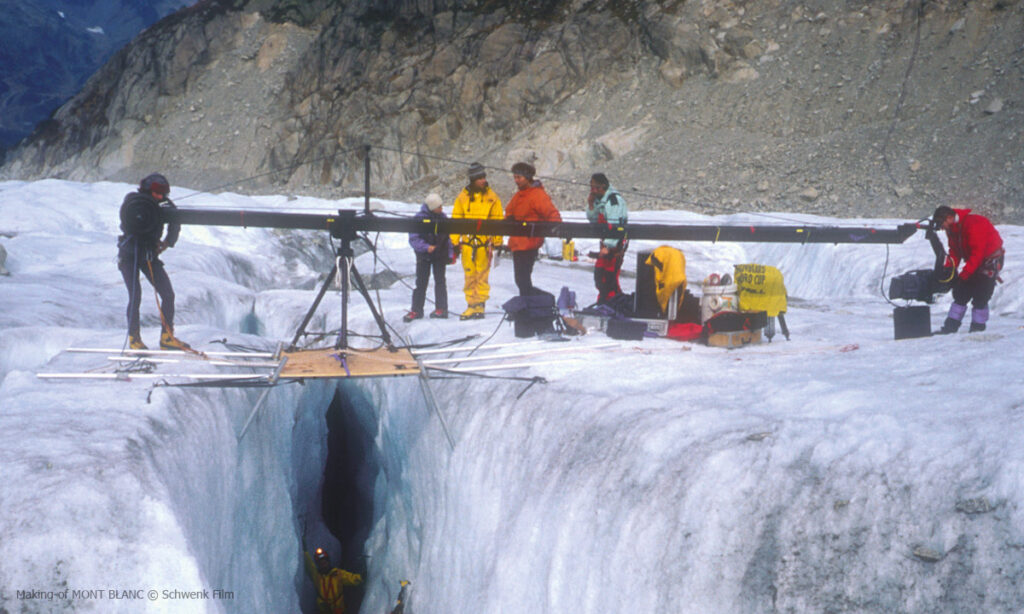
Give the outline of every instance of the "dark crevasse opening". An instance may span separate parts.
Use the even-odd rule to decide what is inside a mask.
[[[324,472],[324,483],[322,495],[322,512],[324,523],[340,542],[342,551],[336,565],[348,571],[363,574],[365,579],[367,561],[364,557],[364,547],[373,526],[374,487],[379,467],[374,441],[376,425],[375,415],[364,396],[353,386],[339,386],[326,414],[328,430],[328,451]],[[363,587],[350,587],[345,589],[346,612],[358,613],[364,593]]]

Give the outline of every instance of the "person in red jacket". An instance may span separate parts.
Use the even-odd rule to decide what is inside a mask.
[[[521,221],[542,221],[561,222],[560,215],[540,181],[534,179],[536,172],[533,166],[524,162],[518,162],[510,168],[518,190],[509,201],[505,213],[506,219]],[[521,297],[535,293],[532,283],[532,271],[540,247],[545,239],[541,237],[511,236],[506,244],[512,253],[514,270],[514,278]]]
[[[953,302],[943,325],[937,334],[949,334],[957,331],[966,312],[968,301],[972,302],[971,322],[969,332],[984,331],[989,317],[988,303],[992,296],[1004,259],[1003,241],[993,225],[986,217],[972,213],[970,209],[956,209],[946,206],[939,206],[933,214],[933,226],[946,231],[949,249],[945,265],[953,270]]]

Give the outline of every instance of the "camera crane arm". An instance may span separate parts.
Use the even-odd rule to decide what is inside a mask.
[[[292,340],[290,348],[295,348],[313,314],[325,294],[335,271],[341,271],[342,308],[340,333],[334,347],[347,351],[347,311],[350,278],[367,303],[389,350],[395,349],[383,317],[377,310],[354,264],[354,255],[351,244],[363,232],[417,233],[428,230],[436,234],[458,234],[605,239],[627,236],[635,240],[735,242],[901,244],[917,231],[916,224],[901,224],[895,228],[796,226],[646,224],[611,225],[576,222],[527,222],[511,220],[477,220],[471,219],[419,220],[412,218],[388,218],[374,215],[367,206],[362,215],[356,209],[343,209],[334,214],[313,214],[254,210],[198,209],[181,208],[161,210],[164,223],[224,226],[298,229],[328,231],[342,243],[337,250],[336,263]]]
[[[164,221],[184,224],[316,230],[329,231],[335,238],[352,240],[361,232],[415,233],[428,229],[441,234],[479,234],[484,235],[577,238],[617,238],[627,235],[634,240],[735,242],[893,244],[904,243],[919,227],[915,223],[902,224],[894,228],[793,225],[733,225],[632,223],[625,225],[610,225],[581,222],[528,222],[509,220],[448,219],[440,221],[391,218],[368,214],[357,215],[359,210],[341,210],[336,214],[317,214],[248,210],[178,208],[162,212]]]

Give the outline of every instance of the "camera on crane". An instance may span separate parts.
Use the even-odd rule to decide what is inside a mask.
[[[893,312],[895,340],[931,336],[930,313],[929,305],[933,303],[936,297],[951,290],[955,276],[955,267],[946,266],[946,253],[936,233],[937,227],[932,220],[922,220],[917,223],[919,228],[923,228],[935,255],[935,262],[932,269],[920,269],[906,272],[894,277],[890,281],[888,296],[890,300],[899,299],[924,302],[926,305],[895,307]]]
[[[916,300],[929,304],[934,302],[936,296],[948,292],[952,287],[952,281],[955,274],[953,267],[945,266],[946,254],[936,233],[937,229],[933,221],[929,220],[925,222],[919,222],[917,226],[925,228],[925,235],[931,244],[936,259],[932,269],[920,269],[906,272],[891,279],[888,294],[890,299]]]

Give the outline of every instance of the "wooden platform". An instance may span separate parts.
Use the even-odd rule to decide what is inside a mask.
[[[392,352],[384,348],[374,350],[349,350],[326,349],[285,352],[281,356],[288,358],[280,374],[280,378],[335,378],[358,377],[378,377],[418,375],[420,370],[416,360],[407,348]]]

